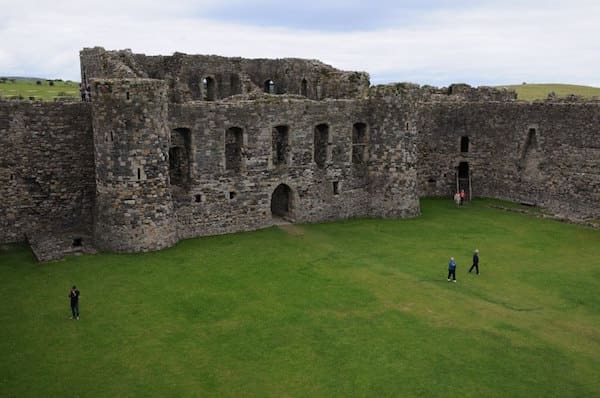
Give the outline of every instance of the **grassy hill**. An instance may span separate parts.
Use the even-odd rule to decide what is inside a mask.
[[[529,397],[600,397],[600,231],[490,208],[494,201],[478,200],[463,208],[456,208],[451,200],[422,200],[422,216],[406,220],[352,220],[333,223],[274,227],[254,232],[187,240],[160,252],[130,255],[108,254],[71,257],[57,263],[37,264],[26,246],[0,246],[0,397],[122,397],[126,396],[161,397],[217,396],[222,397]],[[67,292],[74,283],[81,291],[81,321],[71,320]],[[479,248],[481,276],[467,273],[474,248]],[[457,283],[446,282],[448,257],[457,258]]]
[[[564,84],[523,84],[519,85],[515,85],[497,86],[500,87],[504,87],[514,89],[517,93],[519,100],[541,100],[546,99],[549,93],[553,92],[560,97],[564,97],[573,94],[586,97],[600,96],[600,88],[596,87]]]
[[[70,97],[79,98],[79,82],[56,80],[50,80],[31,78],[0,77],[0,97],[11,99],[19,99],[17,98],[28,99],[31,97],[35,100],[51,101],[60,97]]]

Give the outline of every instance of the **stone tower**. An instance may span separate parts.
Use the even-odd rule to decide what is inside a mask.
[[[94,237],[96,246],[102,250],[121,252],[134,252],[156,250],[173,245],[177,239],[175,229],[173,203],[169,187],[169,161],[168,156],[170,133],[167,126],[168,108],[166,94],[167,89],[165,81],[146,79],[100,79],[92,81],[92,113],[96,171],[96,199],[94,217]]]

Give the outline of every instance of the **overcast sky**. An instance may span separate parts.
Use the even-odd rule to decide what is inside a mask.
[[[457,82],[482,85],[556,82],[600,86],[600,1],[594,0],[479,0],[396,0],[302,0],[263,0],[253,1],[231,0],[0,0],[0,76],[13,75],[80,80],[78,52],[83,47],[102,46],[107,49],[129,48],[138,53],[169,55],[176,51],[191,54],[215,54],[229,56],[281,58],[286,57],[317,58],[340,69],[368,71],[373,84],[404,81],[442,86]]]

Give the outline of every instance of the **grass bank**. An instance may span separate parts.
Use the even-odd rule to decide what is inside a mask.
[[[355,220],[326,224],[276,227],[255,232],[188,240],[162,252],[132,255],[103,254],[70,258],[58,263],[37,264],[25,246],[4,247],[0,253],[0,355],[0,397],[62,396],[67,397],[147,396],[166,397],[199,396],[294,396],[561,397],[600,396],[597,374],[600,363],[600,231],[493,209],[483,199],[458,210],[450,200],[423,200],[421,217],[407,220]],[[69,320],[68,290],[73,283],[81,289],[81,321]],[[449,256],[457,257],[457,284],[446,282],[446,265]],[[474,248],[480,249],[481,276],[467,273]]]

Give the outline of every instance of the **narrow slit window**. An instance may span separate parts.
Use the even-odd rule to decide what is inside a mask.
[[[466,153],[469,152],[469,137],[467,136],[463,136],[462,138],[461,136],[460,149],[462,153]]]
[[[338,181],[334,181],[333,184],[333,194],[335,195],[339,195],[339,183]]]

